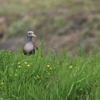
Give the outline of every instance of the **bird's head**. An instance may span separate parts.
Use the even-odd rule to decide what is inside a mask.
[[[36,37],[36,36],[33,31],[28,31],[27,34],[27,38],[29,38]]]

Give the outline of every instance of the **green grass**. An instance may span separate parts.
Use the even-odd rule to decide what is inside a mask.
[[[35,55],[27,56],[23,55],[22,51],[20,49],[19,51],[15,53],[16,52],[5,51],[7,50],[0,51],[0,100],[99,100],[100,98],[100,53],[99,53],[95,55],[89,55],[88,57],[80,55],[80,56],[71,57],[70,54],[63,51],[61,53],[57,54],[54,53],[50,51],[47,55],[43,52],[42,47],[39,47],[41,48],[37,51]]]

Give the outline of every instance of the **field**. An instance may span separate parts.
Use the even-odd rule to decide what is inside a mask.
[[[100,100],[100,37],[100,0],[41,0],[0,0],[0,100]],[[27,56],[23,55],[22,50],[23,45],[26,41],[26,31],[33,30],[38,37],[33,40],[39,48],[35,55]],[[41,43],[43,39],[45,42]]]
[[[100,58],[100,53],[99,53],[95,55],[86,55],[82,52],[74,57],[71,57],[70,54],[65,52],[64,50],[58,54],[50,50],[48,54],[43,53],[43,47],[42,45],[38,51],[37,51],[35,55],[27,56],[23,55],[22,51],[20,49],[17,53],[9,51],[4,50],[0,51],[0,96],[0,100],[99,100],[100,98],[100,62],[99,64]]]

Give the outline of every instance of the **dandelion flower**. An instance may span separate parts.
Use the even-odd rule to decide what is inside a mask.
[[[17,63],[20,64],[20,62]]]
[[[48,69],[50,66],[51,65],[47,65]]]
[[[1,82],[0,85],[4,85],[4,82]]]
[[[27,64],[27,62],[23,62],[26,64]]]
[[[21,68],[21,66],[18,66],[18,68]]]
[[[17,76],[17,74],[14,75]]]
[[[50,69],[51,70],[52,70],[51,66]]]
[[[30,67],[29,63],[27,66],[28,67]]]
[[[71,69],[72,67],[73,66],[68,67]]]

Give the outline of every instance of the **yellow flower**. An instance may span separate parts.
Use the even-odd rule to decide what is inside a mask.
[[[26,64],[27,64],[27,62],[23,62]]]
[[[17,76],[17,74],[14,75]]]
[[[17,63],[20,64],[20,62]]]
[[[47,65],[48,69],[50,66],[51,65]]]
[[[28,67],[30,67],[29,63],[27,66]]]
[[[21,68],[21,66],[17,66],[20,68]]]
[[[4,85],[4,82],[1,82],[0,85]]]
[[[51,66],[50,69],[51,70],[52,70]]]
[[[73,66],[68,67],[71,69]]]

